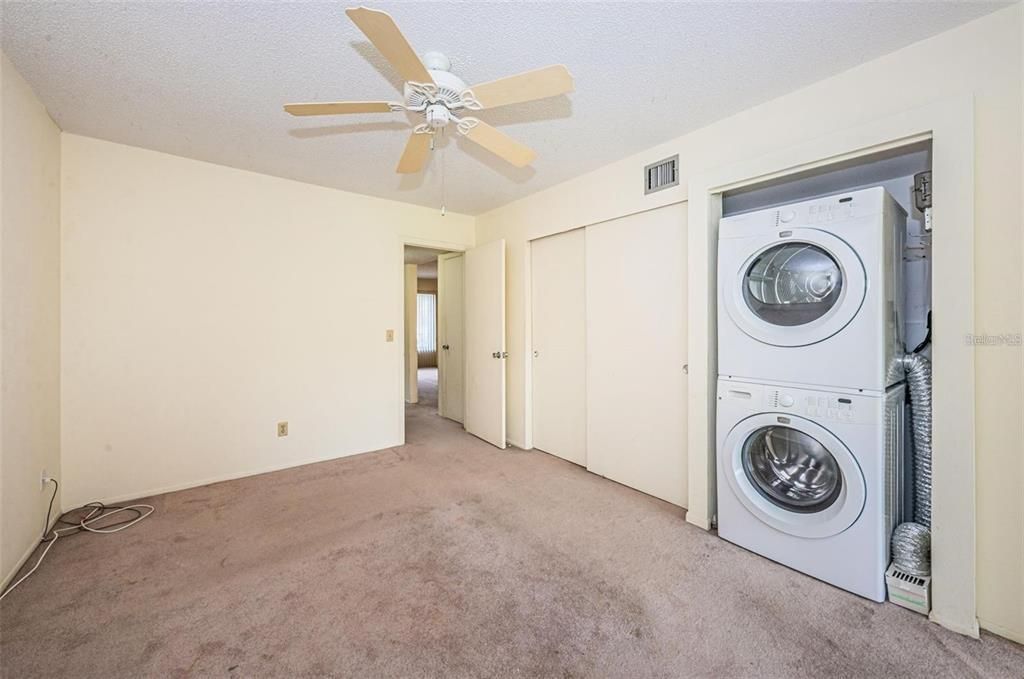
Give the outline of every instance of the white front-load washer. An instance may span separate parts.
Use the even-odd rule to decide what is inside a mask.
[[[907,214],[883,188],[877,187],[724,218],[720,222],[718,244],[718,301],[719,373],[720,377],[880,391],[904,378],[895,358],[903,353],[902,310],[903,249]]]
[[[860,394],[856,390],[832,391],[719,379],[717,393],[717,523],[719,536],[751,551],[846,590],[875,601],[886,599],[884,575],[889,559],[889,541],[893,527],[902,519],[904,384],[894,386],[882,394]]]

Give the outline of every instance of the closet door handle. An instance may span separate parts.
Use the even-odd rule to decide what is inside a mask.
[[[450,348],[451,347],[447,344],[442,345],[442,347],[443,350],[448,351]]]

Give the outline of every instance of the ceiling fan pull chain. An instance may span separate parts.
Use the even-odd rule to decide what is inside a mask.
[[[442,148],[440,153],[441,179],[441,215],[443,218],[446,214],[446,166],[445,162],[446,154],[445,148]],[[443,136],[444,132],[443,127],[440,132]]]

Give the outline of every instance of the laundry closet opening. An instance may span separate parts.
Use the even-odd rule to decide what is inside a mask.
[[[720,536],[756,553],[879,603],[886,599],[920,612],[929,611],[931,503],[931,310],[932,306],[931,143],[930,139],[722,193],[717,245],[717,373],[716,444],[717,524]],[[901,574],[914,577],[914,589],[896,581]]]

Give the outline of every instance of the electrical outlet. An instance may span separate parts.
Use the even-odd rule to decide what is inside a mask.
[[[40,482],[40,489],[41,491],[45,490],[47,485],[50,480],[49,476],[45,468],[41,471]]]
[[[393,342],[394,340],[394,330],[392,329],[387,329],[386,332],[386,342]]]
[[[288,421],[282,421],[277,424],[277,433],[278,437],[288,437]]]

